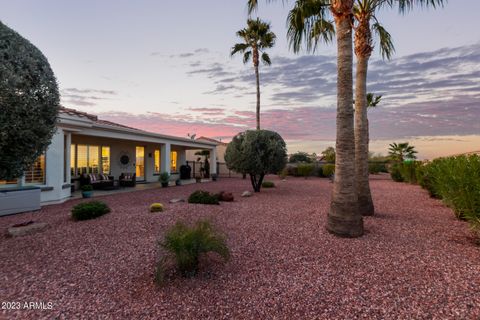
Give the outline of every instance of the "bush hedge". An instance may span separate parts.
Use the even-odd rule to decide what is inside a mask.
[[[322,166],[322,175],[325,177],[331,177],[335,172],[335,165],[333,164],[326,164]]]
[[[473,229],[480,237],[480,155],[470,155],[468,156],[461,156],[442,158],[423,164],[417,162],[405,165],[398,166],[398,171],[394,172],[401,172],[401,178],[412,183],[417,183],[428,191],[431,196],[441,198],[448,206],[452,207],[457,217],[468,221]],[[412,169],[415,173],[415,178],[412,177]]]
[[[213,204],[217,205],[219,204],[219,200],[217,196],[208,192],[208,191],[197,190],[190,195],[188,199],[188,203],[205,204]]]
[[[72,212],[71,212],[73,220],[84,220],[93,219],[103,215],[111,211],[107,204],[103,202],[99,201],[89,201],[91,202],[86,202],[78,204],[72,208]]]
[[[262,183],[262,187],[265,188],[274,188],[275,186],[274,182],[270,181],[265,181]]]
[[[302,176],[306,178],[311,175],[312,175],[315,169],[315,165],[313,164],[305,163],[301,163],[303,164],[299,164],[297,168],[297,172],[299,176]]]

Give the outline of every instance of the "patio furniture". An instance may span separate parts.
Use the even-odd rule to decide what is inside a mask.
[[[136,183],[136,173],[122,173],[119,178],[119,182],[120,186],[125,187],[135,187]]]
[[[185,180],[191,179],[191,171],[192,171],[191,167],[188,164],[180,166],[180,179]]]
[[[114,178],[115,177],[104,174],[96,174],[90,173],[92,174],[83,174],[81,177],[81,185],[92,185],[93,189],[98,190],[103,190],[101,189],[112,187],[114,184]]]

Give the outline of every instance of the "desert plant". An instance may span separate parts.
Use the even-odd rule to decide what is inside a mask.
[[[417,167],[421,166],[421,162],[417,161],[409,161],[398,165],[401,174],[403,179],[403,181],[414,184],[418,183],[417,182]]]
[[[283,168],[278,174],[278,177],[283,180],[284,179],[287,177],[288,173],[288,168],[287,167]]]
[[[399,182],[403,182],[404,180],[401,170],[401,164],[395,164],[391,166],[390,170],[390,174],[393,181]]]
[[[150,205],[150,212],[162,212],[164,211],[164,207],[163,204],[159,203],[154,203]]]
[[[89,201],[91,202],[86,202],[78,204],[72,208],[71,215],[74,220],[84,220],[93,219],[103,215],[111,211],[107,204],[103,202],[99,201]]]
[[[383,172],[388,172],[385,162],[381,162],[373,161],[371,163],[370,161],[368,166],[369,170],[369,173],[372,174],[377,174]]]
[[[225,154],[225,160],[228,168],[237,172],[247,172],[250,176],[252,185],[255,192],[259,192],[265,175],[268,174],[276,174],[285,167],[287,158],[286,147],[285,142],[279,134],[275,132],[266,130],[247,130],[247,131],[237,134],[228,145]]]
[[[162,284],[165,278],[165,274],[170,266],[169,261],[173,260],[181,275],[185,277],[194,276],[199,272],[200,258],[211,252],[216,253],[226,261],[230,259],[230,252],[226,243],[224,235],[220,233],[207,221],[199,221],[193,226],[188,226],[183,223],[178,222],[171,228],[166,233],[163,241],[159,242],[160,247],[165,250],[165,254],[158,263],[155,277],[158,284]]]
[[[329,163],[335,163],[336,155],[335,148],[333,147],[329,147],[322,151],[323,160]]]
[[[159,177],[159,181],[163,183],[167,182],[168,183],[170,178],[170,174],[167,172],[162,172]]]
[[[234,197],[232,193],[228,192],[227,192],[222,191],[215,195],[215,196],[219,201],[226,202],[230,202],[234,201]]]
[[[330,177],[334,175],[335,171],[335,165],[333,164],[326,164],[322,166],[322,173],[324,177]]]
[[[305,152],[299,152],[292,154],[289,158],[289,163],[297,163],[301,162],[308,163],[312,163],[314,159],[313,160],[313,156]]]
[[[201,190],[197,190],[190,195],[188,199],[188,203],[203,204],[213,204],[217,205],[219,204],[219,200],[217,196],[206,191]]]
[[[22,176],[24,171],[31,166],[35,161],[47,148],[56,129],[56,120],[59,109],[60,98],[55,77],[45,56],[32,44],[16,32],[0,22],[0,114],[0,180],[11,180]]]
[[[275,186],[274,182],[270,181],[266,181],[262,182],[262,187],[265,188],[274,188]]]
[[[312,175],[314,170],[315,170],[315,165],[314,165],[310,163],[300,163],[297,168],[298,174],[306,179],[307,177]]]
[[[408,142],[400,143],[396,144],[395,142],[389,145],[389,155],[391,159],[399,163],[403,163],[405,159],[406,160],[412,160],[416,159],[416,157],[417,151],[416,151],[414,146],[410,145]]]

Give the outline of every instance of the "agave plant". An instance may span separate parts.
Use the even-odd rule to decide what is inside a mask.
[[[225,237],[214,228],[212,226],[209,221],[203,220],[197,222],[194,226],[188,226],[178,221],[166,234],[163,242],[159,242],[160,247],[164,249],[166,253],[158,263],[156,273],[156,280],[159,284],[163,283],[166,273],[172,265],[176,265],[176,267],[182,276],[187,277],[195,276],[199,270],[200,258],[210,252],[216,253],[226,261],[230,259],[230,252],[225,241]]]

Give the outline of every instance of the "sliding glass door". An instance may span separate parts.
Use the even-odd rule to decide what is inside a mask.
[[[142,146],[137,146],[136,149],[136,180],[145,180],[145,148]]]

